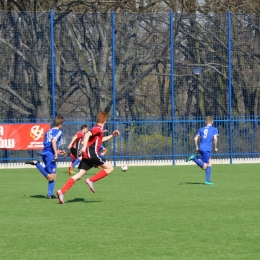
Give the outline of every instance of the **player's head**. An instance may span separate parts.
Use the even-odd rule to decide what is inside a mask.
[[[54,127],[59,127],[61,130],[62,126],[62,125],[64,121],[64,117],[62,116],[56,116],[56,118],[55,118],[53,123],[54,125]]]
[[[86,125],[82,125],[81,127],[81,131],[85,133],[88,131],[88,126]]]
[[[81,130],[88,128],[88,126],[86,125],[82,125],[81,128]]]
[[[97,123],[98,124],[99,123],[103,124],[107,121],[108,115],[104,112],[102,111],[98,113],[97,118],[96,124]]]
[[[205,120],[205,123],[206,125],[211,124],[212,126],[213,122],[213,117],[211,116],[207,116]]]

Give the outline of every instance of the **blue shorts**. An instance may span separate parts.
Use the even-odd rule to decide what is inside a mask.
[[[47,173],[52,174],[56,174],[56,170],[57,166],[56,164],[56,160],[53,159],[53,154],[52,156],[48,155],[42,155],[42,159],[45,165],[45,168],[44,168]]]
[[[200,151],[201,158],[200,158],[202,162],[207,163],[208,165],[209,161],[209,160],[211,156],[211,152],[207,151]]]

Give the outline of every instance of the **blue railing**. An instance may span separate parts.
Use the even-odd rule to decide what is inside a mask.
[[[115,141],[109,141],[103,144],[108,150],[107,158],[115,163],[119,161],[163,160],[170,160],[174,166],[176,160],[185,160],[188,155],[194,152],[194,144],[193,139],[200,127],[204,125],[203,118],[195,118],[191,119],[185,118],[175,118],[173,123],[171,118],[163,120],[159,118],[155,119],[142,119],[136,120],[116,119],[116,125],[122,134],[113,140]],[[259,158],[260,154],[260,118],[247,116],[233,118],[231,122],[228,117],[216,117],[213,124],[218,128],[219,132],[218,153],[213,155],[214,158],[221,159],[229,159],[231,164],[233,158]],[[8,151],[0,150],[0,163],[7,162],[20,162],[40,156],[40,151]],[[75,119],[74,117],[73,122],[68,120],[64,123],[63,132],[62,148],[66,149],[72,137],[80,128],[81,124],[86,124],[90,127],[94,126],[94,121],[85,122],[84,119]],[[107,123],[105,127],[110,134],[114,129],[114,121],[112,120]],[[69,161],[69,158],[59,157],[63,161]],[[232,130],[230,135],[230,126],[231,124]],[[174,153],[172,153],[173,149],[174,144]]]

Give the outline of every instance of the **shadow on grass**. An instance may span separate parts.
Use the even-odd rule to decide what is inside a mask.
[[[99,203],[104,201],[98,200],[86,200],[83,198],[73,198],[75,199],[64,201],[67,203],[83,202],[84,203]],[[34,198],[41,199],[46,199],[46,196],[42,195],[32,195],[28,197]],[[25,194],[23,197],[27,197]],[[55,199],[56,198],[52,199],[55,200]]]
[[[74,198],[76,199],[68,200],[67,199],[66,203],[81,202],[88,203],[103,202],[100,200],[86,200],[83,198]]]
[[[204,185],[204,183],[196,182],[183,182],[179,184],[181,185],[185,184],[188,185]]]
[[[34,198],[38,198],[42,199],[42,198],[46,199],[46,196],[42,195],[32,195],[29,197]]]

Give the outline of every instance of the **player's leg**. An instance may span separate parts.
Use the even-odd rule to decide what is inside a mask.
[[[48,181],[48,192],[46,196],[46,199],[52,199],[57,197],[53,194],[54,191],[56,178],[52,179],[54,180]]]
[[[77,163],[81,163],[80,162],[82,158],[83,157],[78,157],[74,162],[72,165],[72,169],[73,169],[79,164]]]
[[[72,164],[77,158],[77,150],[75,148],[71,148],[70,151],[70,156],[72,160]]]
[[[187,162],[192,160],[193,161],[201,168],[204,169],[206,169],[207,165],[204,163],[202,159],[198,159],[195,154],[193,154],[185,161]]]
[[[73,179],[74,175],[73,177],[69,178],[67,181],[60,190],[57,190],[56,194],[57,194],[59,202],[62,204],[64,204],[64,194],[74,185],[75,181],[74,177]],[[85,171],[84,172],[85,174]]]
[[[60,190],[57,190],[56,194],[57,194],[59,201],[62,204],[64,204],[64,195],[74,184],[77,180],[81,179],[86,172],[87,170],[91,168],[92,167],[88,165],[84,159],[82,160],[81,161],[79,167],[79,172],[67,180],[67,181],[64,185]]]
[[[203,168],[205,171],[205,185],[212,185],[213,183],[211,181],[211,171],[212,161],[210,157],[211,155],[209,151],[204,151],[206,152],[201,152],[201,159],[204,163],[204,167]]]
[[[72,169],[74,169],[80,162],[82,158],[82,156],[79,157],[78,154],[79,156],[79,143],[77,143],[75,150],[75,154],[76,158],[72,165]]]
[[[61,189],[62,193],[63,194],[64,194],[73,186],[76,181],[82,178],[82,177],[86,172],[86,170],[84,169],[80,169],[78,173],[75,174],[75,175],[68,179],[68,180]]]
[[[49,157],[48,155],[44,155],[43,154],[42,159],[45,165],[45,167],[42,166],[39,161],[28,161],[24,163],[28,164],[35,165],[39,171],[48,181],[48,192],[46,197],[47,199],[54,198],[56,197],[53,194],[54,189],[55,185],[56,173],[56,163],[57,162],[53,161],[53,157]]]
[[[49,173],[46,178],[48,181],[48,192],[46,198],[48,199],[55,198],[54,194],[53,194],[55,186],[56,176],[56,170],[57,168],[56,161],[52,159],[54,158],[47,158],[46,162],[45,171]]]
[[[205,171],[206,179],[205,184],[208,185],[212,185],[213,183],[211,182],[211,178],[212,164],[212,160],[210,157],[209,160],[208,166]]]
[[[30,164],[36,166],[37,168],[44,177],[47,178],[48,173],[45,169],[40,163],[40,161],[34,160],[30,161],[26,161],[25,164]],[[47,156],[43,155],[42,158],[44,165],[46,165],[46,160]]]
[[[77,153],[77,149],[75,148],[71,148],[70,150],[71,154],[70,152],[70,156],[72,159],[72,161],[69,167],[68,172],[70,176],[73,172],[73,165],[75,161],[76,161],[78,156]]]
[[[94,186],[94,182],[98,181],[103,178],[107,176],[108,174],[112,173],[114,169],[110,162],[106,161],[104,164],[100,165],[102,168],[98,173],[87,179],[86,180],[86,184],[88,185],[92,192],[95,192]]]

